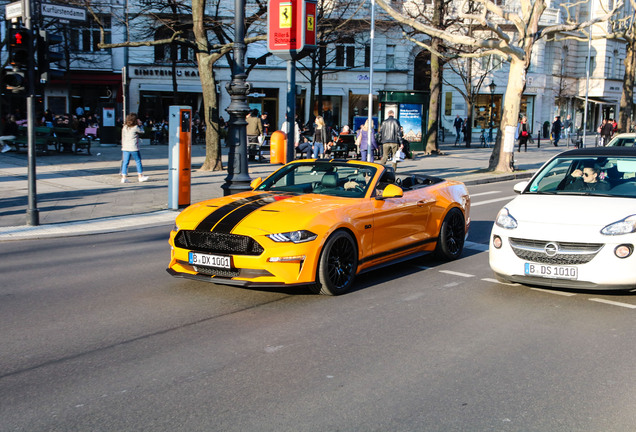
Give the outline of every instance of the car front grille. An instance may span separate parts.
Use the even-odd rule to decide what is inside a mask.
[[[602,248],[604,244],[591,243],[557,242],[514,238],[510,238],[510,243],[513,250],[517,257],[521,259],[533,262],[558,265],[571,265],[584,264],[590,262],[598,253]]]
[[[250,237],[241,235],[200,231],[182,230],[177,233],[174,242],[176,247],[210,253],[248,255],[257,256],[263,253],[264,249],[260,244]]]
[[[228,278],[237,277],[240,275],[240,269],[222,269],[209,267],[199,266],[193,266],[195,271],[200,274],[204,274],[213,276],[226,277]]]

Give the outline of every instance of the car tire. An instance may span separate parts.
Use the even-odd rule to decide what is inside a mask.
[[[465,239],[465,220],[462,212],[456,208],[452,208],[445,216],[441,226],[435,251],[435,255],[441,259],[451,261],[460,257],[462,253]]]
[[[335,231],[327,240],[322,250],[319,261],[317,276],[317,283],[312,289],[314,293],[324,295],[340,295],[347,292],[353,284],[357,270],[358,260],[358,254],[356,241],[347,231]]]

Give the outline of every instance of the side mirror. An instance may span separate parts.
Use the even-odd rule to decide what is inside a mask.
[[[521,194],[526,188],[529,182],[528,181],[524,181],[516,184],[513,187],[514,192]]]
[[[251,181],[250,186],[252,189],[253,190],[257,188],[262,182],[262,178],[260,177],[258,177]]]
[[[403,196],[403,191],[400,187],[393,184],[388,184],[384,189],[381,197],[377,197],[377,199],[384,200],[384,199],[393,198],[398,198]]]

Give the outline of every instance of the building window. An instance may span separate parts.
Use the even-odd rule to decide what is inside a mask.
[[[343,43],[342,42],[336,46],[335,57],[337,67],[343,67],[345,66],[351,68],[355,67],[355,47],[351,41],[347,41]]]
[[[386,68],[389,69],[394,69],[395,67],[395,45],[387,45],[386,50]]]
[[[368,46],[365,46],[364,66],[365,67],[369,68],[370,66],[370,46],[366,45]]]
[[[590,76],[594,76],[594,74],[596,67],[596,60],[595,56],[590,56],[589,66],[589,70]]]
[[[86,23],[74,25],[70,30],[70,49],[73,51],[94,52],[99,51],[98,45],[100,42],[100,28],[96,21],[92,18]],[[109,15],[99,16],[104,25],[104,43],[111,43],[111,18]]]
[[[183,63],[193,61],[195,57],[193,50],[188,47],[172,43],[172,44],[155,45],[154,50],[155,58],[155,62],[169,62],[173,59],[177,62]],[[155,40],[167,39],[172,35],[172,31],[164,27],[159,29],[155,33]]]

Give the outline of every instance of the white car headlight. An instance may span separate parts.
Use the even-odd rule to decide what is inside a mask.
[[[500,211],[497,216],[495,221],[496,225],[502,228],[509,229],[513,229],[517,228],[518,224],[515,218],[511,216],[507,208],[503,207]]]
[[[631,215],[622,220],[615,222],[604,227],[601,231],[602,234],[607,235],[618,235],[627,234],[631,233],[636,232],[636,215]]]
[[[317,238],[317,235],[309,231],[305,230],[299,230],[295,231],[283,233],[270,234],[266,236],[276,242],[286,242],[301,243],[311,241]]]

